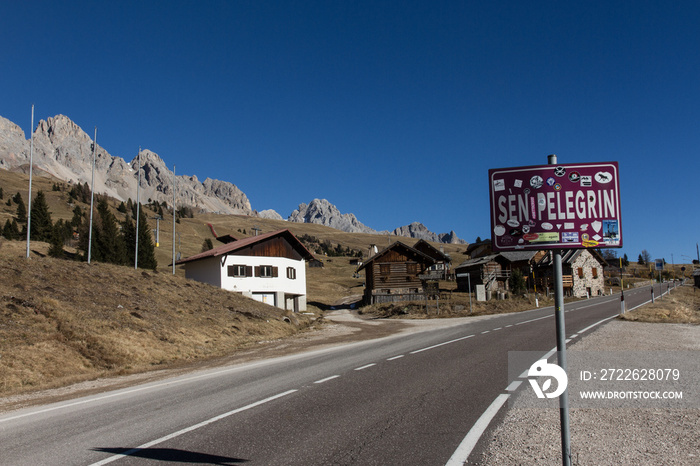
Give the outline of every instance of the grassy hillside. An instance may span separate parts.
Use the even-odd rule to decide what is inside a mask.
[[[2,273],[0,284],[0,395],[66,384],[102,376],[144,371],[186,361],[225,355],[260,341],[282,338],[298,332],[311,322],[308,316],[293,316],[293,322],[285,321],[284,311],[210,286],[169,274],[107,264],[79,262],[42,257],[49,245],[35,242],[30,259],[25,259],[25,242],[1,240],[0,245],[0,269]]]
[[[253,228],[259,228],[261,233],[287,228],[297,236],[307,235],[317,238],[320,242],[327,241],[333,246],[340,245],[345,249],[360,251],[366,254],[371,244],[375,244],[380,249],[398,240],[412,246],[417,240],[409,238],[386,235],[371,235],[359,233],[347,233],[321,225],[296,223],[239,215],[199,214],[195,213],[194,218],[183,218],[176,224],[175,249],[184,258],[201,252],[204,241],[209,239],[218,245],[207,224],[211,223],[218,235],[230,234],[239,239],[254,234]],[[356,267],[349,264],[349,258],[331,257],[314,254],[326,264],[324,268],[310,268],[308,280],[309,301],[326,308],[347,295],[361,294],[362,280],[351,278]],[[33,180],[33,198],[39,190],[44,191],[54,222],[59,219],[70,220],[73,216],[73,210],[76,204],[87,212],[90,204],[71,203],[69,195],[70,185],[35,173]],[[19,192],[26,203],[28,198],[28,175],[0,170],[0,185],[4,192],[4,199],[0,200],[0,227],[16,214],[16,205],[7,206],[6,202],[10,196]],[[164,219],[160,221],[159,241],[160,247],[156,248],[156,258],[158,262],[158,271],[172,274],[173,229],[172,216],[165,211]],[[443,245],[432,243],[437,247],[441,247],[452,256],[454,264],[460,264],[465,258],[466,245]],[[145,207],[151,229],[155,232],[156,228],[155,212]],[[125,215],[117,211],[118,202],[111,201],[112,211],[118,220],[122,221]],[[65,189],[53,192],[52,186],[58,182]],[[184,269],[178,266],[175,275],[184,276]],[[66,247],[70,252],[75,252],[74,248]],[[143,199],[141,203],[147,203],[149,199]]]

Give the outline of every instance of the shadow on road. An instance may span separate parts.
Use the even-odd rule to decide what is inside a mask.
[[[226,465],[245,463],[248,460],[188,451],[176,449],[166,448],[94,448],[93,451],[108,453],[117,455],[121,455],[176,463]]]

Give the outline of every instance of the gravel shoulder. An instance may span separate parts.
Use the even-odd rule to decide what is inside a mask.
[[[572,465],[700,465],[700,409],[668,409],[648,408],[586,409],[570,409]],[[529,409],[509,408],[499,424],[485,433],[488,444],[480,458],[472,459],[468,464],[489,465],[562,465],[559,409]],[[700,326],[683,324],[654,324],[613,320],[568,347],[568,351],[700,351]]]

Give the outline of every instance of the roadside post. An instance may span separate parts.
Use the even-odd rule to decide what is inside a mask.
[[[659,299],[663,298],[662,285],[662,275],[661,273],[664,268],[664,266],[663,259],[655,259],[655,268],[658,272],[658,278],[660,291],[659,295]]]
[[[624,288],[623,284],[622,265],[622,258],[619,258],[620,270],[620,276],[621,296],[621,310],[620,314],[622,315],[626,312],[626,308],[624,298]]]
[[[494,253],[510,251],[535,251],[550,250],[552,257],[552,270],[554,281],[555,316],[558,365],[567,372],[562,251],[573,249],[622,248],[619,178],[618,162],[583,163],[579,164],[558,164],[556,154],[548,155],[548,165],[517,167],[489,170],[489,184],[492,249]],[[562,462],[564,466],[571,466],[571,452],[568,390],[564,390],[559,397],[562,451]],[[567,262],[567,272],[571,273],[571,262]],[[621,306],[624,313],[624,295]]]

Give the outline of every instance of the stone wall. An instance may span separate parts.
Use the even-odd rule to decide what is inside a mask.
[[[603,265],[595,259],[591,253],[584,249],[582,252],[575,260],[572,264],[573,286],[572,292],[575,297],[586,297],[590,288],[590,296],[597,296],[603,294],[605,289],[603,271]],[[579,268],[581,268],[583,273],[583,278],[579,278]],[[594,277],[594,267],[597,272],[597,277]]]

